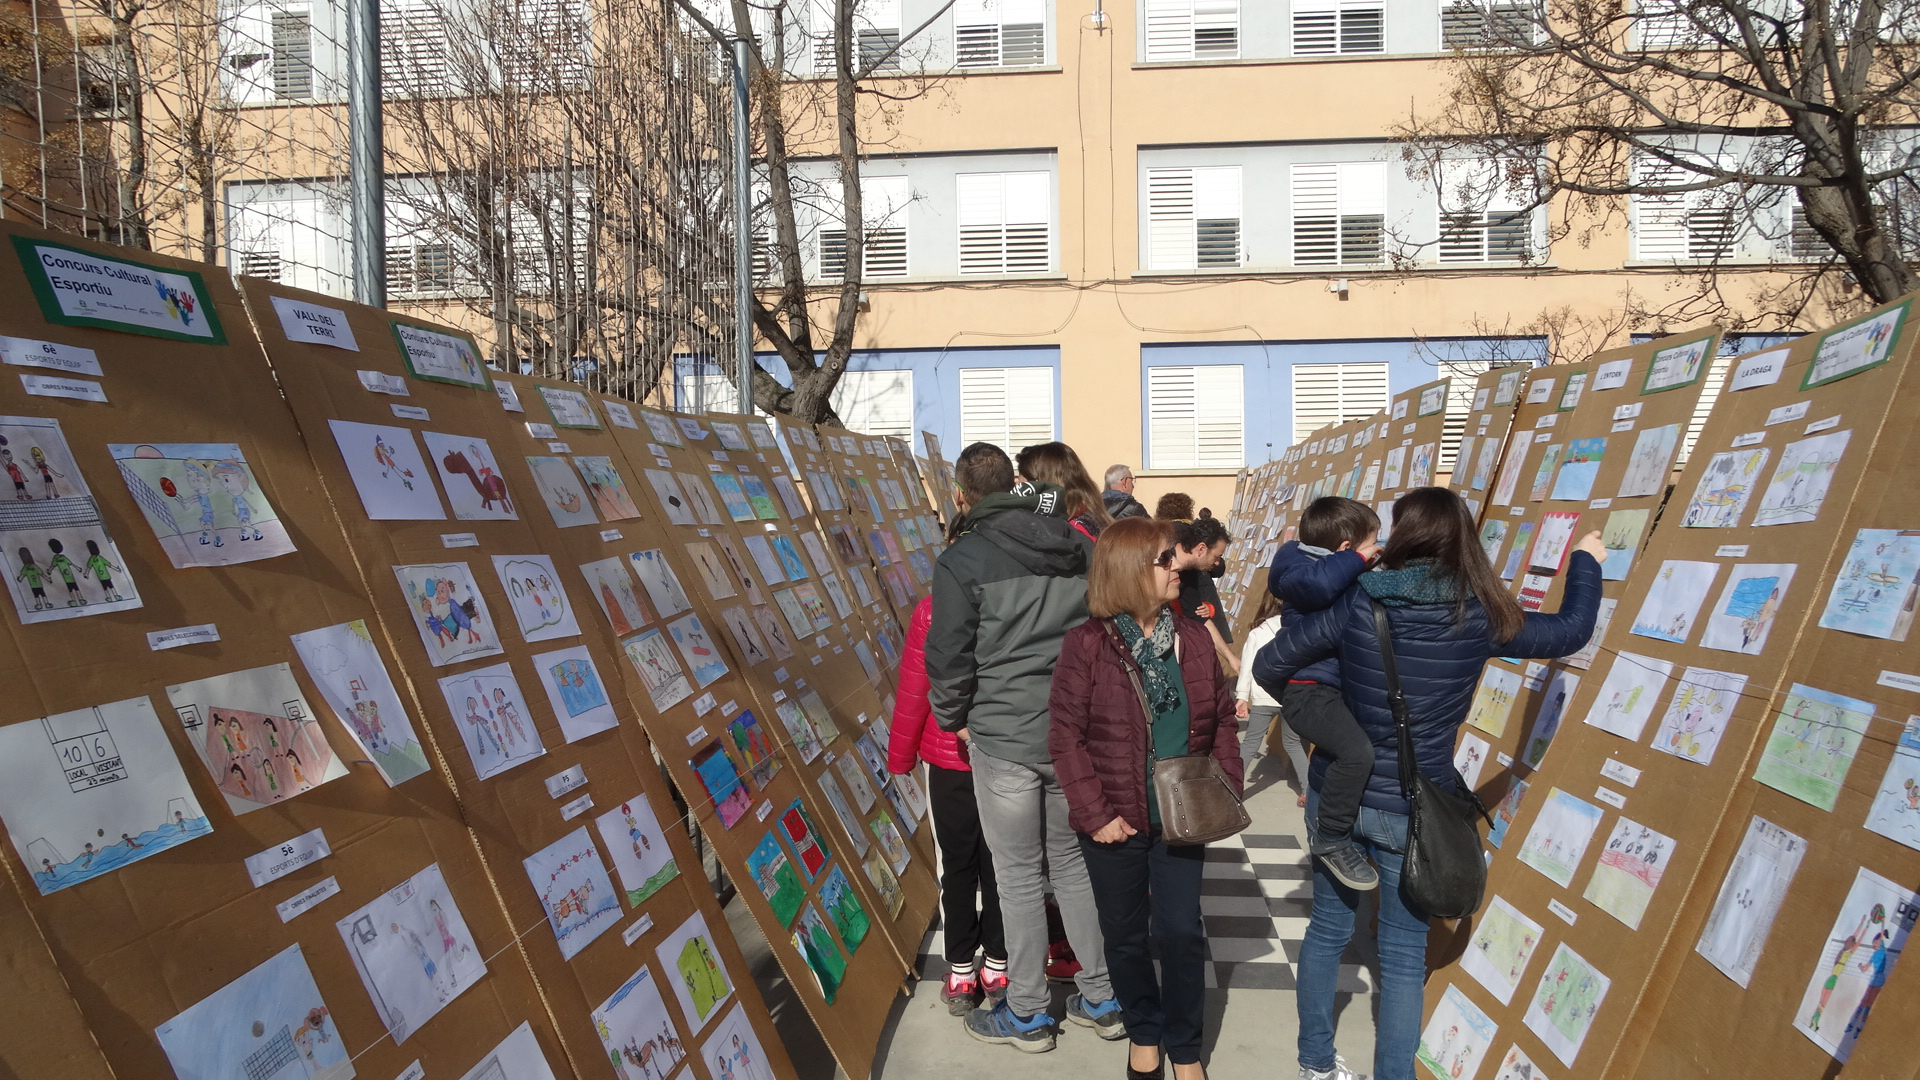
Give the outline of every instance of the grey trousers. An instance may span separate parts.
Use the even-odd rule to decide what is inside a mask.
[[[1052,765],[1004,761],[974,747],[971,751],[975,792],[981,827],[992,855],[1008,955],[1008,1005],[1017,1016],[1030,1017],[1048,1012],[1051,1002],[1045,972],[1049,936],[1044,903],[1043,879],[1050,882],[1069,940],[1082,971],[1074,978],[1082,995],[1093,1004],[1112,998],[1098,913],[1081,849],[1068,820],[1068,806]]]
[[[1243,774],[1250,779],[1256,761],[1265,754],[1265,744],[1272,722],[1279,714],[1278,706],[1255,706],[1251,707],[1240,737],[1240,749],[1243,762]],[[1282,730],[1289,731],[1283,723]]]

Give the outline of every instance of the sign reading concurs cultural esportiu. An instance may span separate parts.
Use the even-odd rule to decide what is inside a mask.
[[[29,283],[46,319],[55,324],[96,327],[152,336],[225,345],[227,340],[202,276],[198,272],[169,270],[146,264],[101,256],[63,244],[14,235],[12,239]]]

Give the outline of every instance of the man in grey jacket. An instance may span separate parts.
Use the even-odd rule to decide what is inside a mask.
[[[1102,493],[1103,504],[1109,516],[1116,520],[1128,517],[1146,517],[1151,516],[1145,507],[1132,495],[1136,485],[1136,480],[1129,466],[1122,464],[1109,466],[1104,475],[1105,488]]]
[[[966,1017],[969,1034],[1033,1054],[1052,1049],[1056,1039],[1044,969],[1048,942],[1042,878],[1050,881],[1071,945],[1082,966],[1066,1016],[1110,1040],[1125,1037],[1121,1013],[1107,977],[1102,937],[1089,879],[1047,747],[1051,677],[1065,632],[1088,618],[1085,596],[1092,544],[1063,517],[1059,487],[1016,482],[1011,460],[993,444],[975,443],[961,452],[954,469],[966,511],[963,533],[938,557],[932,588],[932,620],[925,646],[930,702],[940,726],[968,738],[981,826],[992,854],[1008,951],[1008,997]]]

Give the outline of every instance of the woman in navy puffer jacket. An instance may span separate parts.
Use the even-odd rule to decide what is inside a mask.
[[[1387,609],[1420,772],[1446,787],[1460,786],[1452,761],[1456,738],[1489,657],[1556,658],[1578,651],[1592,635],[1602,586],[1599,563],[1606,556],[1597,531],[1582,539],[1566,563],[1566,589],[1558,614],[1526,614],[1499,582],[1478,540],[1471,515],[1457,495],[1442,487],[1411,490],[1394,505],[1392,529],[1378,569],[1362,576],[1332,608],[1290,620],[1255,660],[1254,678],[1276,695],[1295,671],[1327,657],[1339,659],[1345,703],[1375,745],[1375,760],[1355,835],[1380,871],[1379,949],[1381,976],[1375,1059],[1376,1080],[1412,1080],[1423,1007],[1427,914],[1409,906],[1399,889],[1409,810],[1398,780],[1398,743],[1370,601],[1379,600]],[[1297,987],[1300,1075],[1305,1080],[1355,1080],[1334,1052],[1332,1014],[1340,959],[1351,936],[1359,894],[1337,883],[1316,865],[1311,918],[1302,948]],[[1317,754],[1310,767],[1309,823],[1317,813],[1317,788],[1327,764]]]

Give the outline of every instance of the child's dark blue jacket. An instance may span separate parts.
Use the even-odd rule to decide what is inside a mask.
[[[1367,560],[1352,549],[1328,553],[1323,549],[1289,541],[1276,552],[1268,577],[1268,590],[1282,601],[1282,626],[1295,626],[1306,616],[1324,611],[1332,606],[1367,568]],[[1328,659],[1305,667],[1291,677],[1296,681],[1311,681],[1338,688],[1341,684],[1339,666],[1336,660]]]

